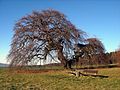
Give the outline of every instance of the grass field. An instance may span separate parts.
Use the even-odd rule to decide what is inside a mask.
[[[92,77],[84,76],[76,77],[67,73],[67,70],[59,70],[41,71],[21,71],[19,72],[1,68],[0,71],[0,90],[120,90],[120,68],[98,69],[99,70],[99,74],[103,75],[107,75],[110,77],[106,78]]]

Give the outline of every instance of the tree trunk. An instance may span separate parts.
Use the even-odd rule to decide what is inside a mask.
[[[68,65],[66,64],[68,64],[67,60],[64,55],[63,52],[63,46],[60,45],[57,52],[58,54],[58,58],[61,62],[65,69],[69,68],[68,67]]]

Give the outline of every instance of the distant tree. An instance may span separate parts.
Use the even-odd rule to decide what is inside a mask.
[[[116,60],[119,65],[120,65],[120,48],[119,51],[116,52]]]
[[[85,44],[76,44],[75,47],[75,53],[77,60],[82,59],[83,60],[87,60],[86,63],[89,64],[94,64],[97,63],[95,64],[100,63],[98,64],[103,63],[105,62],[105,56],[104,52],[105,54],[105,49],[102,43],[99,39],[95,38],[90,38],[88,39],[87,39]],[[81,61],[82,60],[78,61],[81,62]]]
[[[113,52],[110,52],[109,55],[109,59],[111,63],[109,64],[120,64],[120,53],[119,49]]]
[[[108,64],[116,64],[117,63],[116,52],[108,52],[110,53],[106,53],[107,61],[108,59]]]
[[[10,62],[10,66],[18,66],[18,65],[22,66],[32,64],[36,64],[41,61],[47,62],[46,61],[47,59],[56,61],[56,57],[57,57],[64,67],[67,68],[67,63],[69,58],[73,53],[74,44],[76,44],[84,41],[84,37],[83,39],[85,33],[81,30],[76,29],[76,28],[70,21],[66,19],[65,15],[55,10],[43,10],[42,12],[38,12],[34,11],[31,15],[28,15],[22,18],[15,24],[14,31],[14,35],[12,39],[11,49],[9,54],[8,57],[8,61]]]
[[[116,53],[117,61],[117,62],[120,66],[120,45],[119,48],[116,50],[117,54]]]
[[[120,66],[120,45],[119,48],[115,51],[114,58],[117,64],[118,63]]]

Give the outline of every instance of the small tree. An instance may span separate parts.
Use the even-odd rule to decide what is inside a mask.
[[[85,44],[79,44],[75,45],[75,54],[78,61],[80,56],[80,60],[81,58],[82,56],[82,60],[87,60],[86,63],[89,64],[98,64],[106,62],[105,59],[105,49],[102,43],[99,39],[95,38],[91,38],[87,39]]]
[[[119,65],[120,65],[120,48],[119,51],[116,52],[116,60]]]
[[[20,65],[20,66],[32,64],[36,64],[41,61],[43,61],[52,60],[56,61],[56,56],[61,63],[62,63],[65,68],[67,68],[67,62],[69,57],[73,54],[72,49],[73,51],[74,44],[82,42],[84,40],[83,35],[84,37],[84,32],[80,30],[76,29],[76,28],[70,21],[66,19],[65,15],[57,11],[53,10],[43,10],[42,12],[38,12],[34,11],[31,15],[28,15],[19,20],[15,25],[14,30],[14,35],[12,41],[11,48],[10,52],[8,56],[8,61],[10,62],[10,66],[15,66]]]
[[[116,63],[120,65],[120,45],[119,47],[114,53],[114,58],[116,62]]]

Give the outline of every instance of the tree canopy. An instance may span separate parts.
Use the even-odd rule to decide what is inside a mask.
[[[35,11],[31,14],[21,18],[15,25],[14,30],[14,35],[12,39],[11,48],[10,52],[8,56],[8,61],[10,62],[10,66],[21,66],[33,64],[39,64],[37,63],[41,61],[45,62],[48,60],[59,61],[65,66],[63,67],[67,67],[67,65],[66,65],[68,60],[71,55],[73,55],[73,49],[75,44],[80,43],[84,41],[85,32],[81,31],[83,30],[78,29],[69,21],[65,15],[55,10],[48,9],[50,10],[44,10],[40,12],[39,11]],[[56,59],[57,57],[58,59],[58,60]]]

